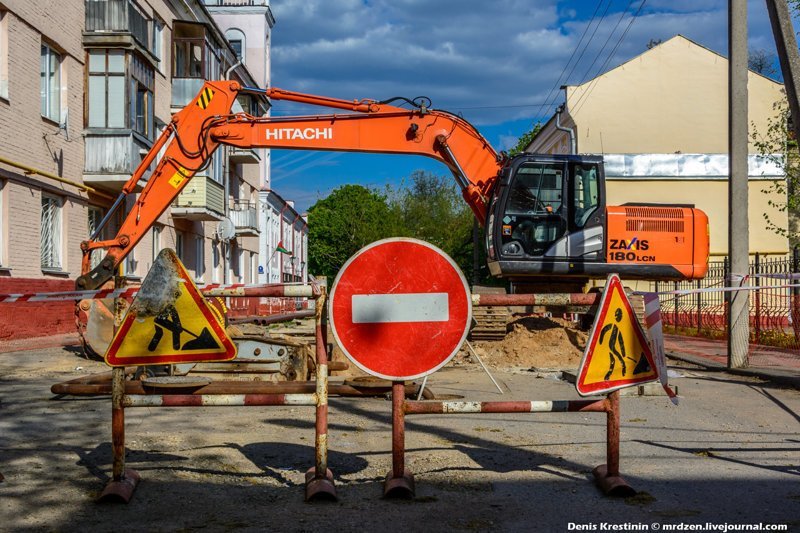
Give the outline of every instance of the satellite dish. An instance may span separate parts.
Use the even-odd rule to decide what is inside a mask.
[[[217,224],[216,230],[216,234],[218,238],[224,242],[227,242],[235,237],[235,225],[230,219],[226,217]]]

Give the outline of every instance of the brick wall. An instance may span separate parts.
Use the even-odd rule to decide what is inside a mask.
[[[0,303],[0,348],[5,341],[73,332],[76,331],[74,312],[74,302],[38,302],[36,303]],[[68,280],[9,278],[0,278],[0,293],[20,293],[66,291],[74,289],[74,281]]]

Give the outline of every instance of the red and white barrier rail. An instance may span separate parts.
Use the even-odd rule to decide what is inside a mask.
[[[199,286],[201,292],[206,296],[216,296],[221,297],[230,296],[271,297],[310,297],[318,293],[318,289],[315,285],[292,284],[267,284],[257,285],[235,284],[207,284]],[[138,292],[138,286],[121,289],[109,289],[36,293],[20,293],[0,294],[0,303],[37,302],[62,301],[93,299],[120,298],[133,299]]]

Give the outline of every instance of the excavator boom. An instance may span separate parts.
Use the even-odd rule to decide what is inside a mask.
[[[504,161],[473,126],[461,118],[449,113],[418,106],[408,109],[370,100],[348,101],[275,89],[244,89],[234,81],[210,81],[205,83],[196,99],[176,114],[124,187],[120,198],[132,192],[153,162],[156,166],[133,207],[114,239],[107,241],[85,241],[82,245],[84,256],[81,275],[75,283],[79,289],[95,289],[111,279],[116,268],[174,200],[193,176],[207,165],[220,144],[248,148],[273,148],[388,153],[422,155],[441,161],[451,170],[467,203],[481,223],[485,222],[488,198]],[[273,98],[350,111],[346,113],[295,117],[255,117],[242,113],[231,115],[230,111],[239,93],[261,93]],[[89,257],[91,250],[106,248],[107,254],[97,267],[90,271]],[[157,154],[163,147],[164,155],[156,162]]]

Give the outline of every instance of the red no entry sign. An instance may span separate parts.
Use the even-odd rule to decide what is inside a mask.
[[[335,280],[330,299],[330,312],[332,332],[341,349],[353,363],[369,374],[394,381],[403,381],[431,374],[447,363],[456,353],[466,338],[471,320],[471,296],[466,280],[451,258],[431,244],[414,239],[394,238],[375,242],[362,249],[347,261]]]

